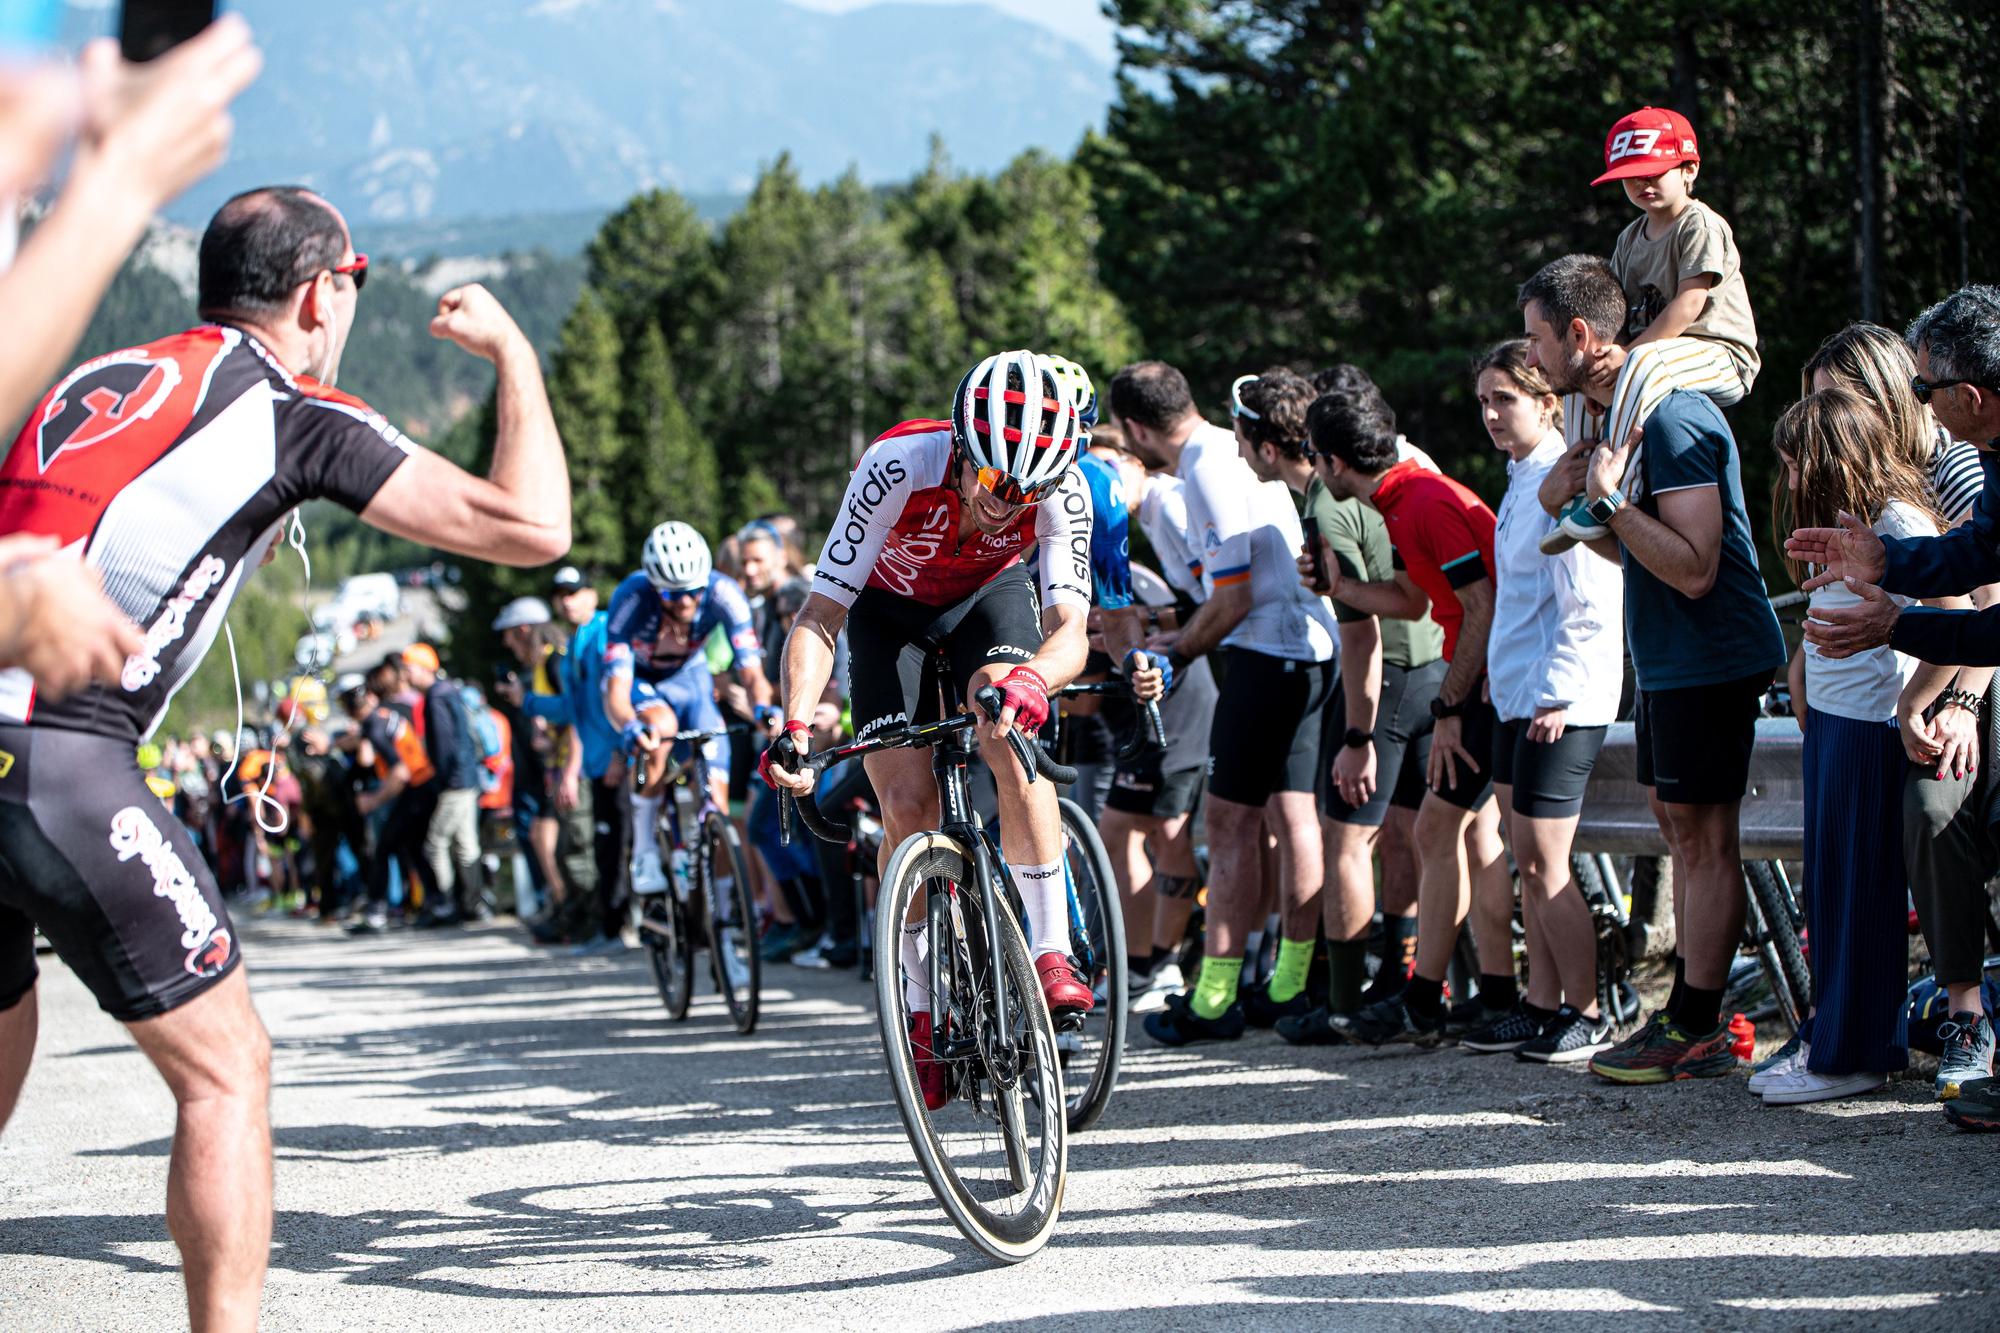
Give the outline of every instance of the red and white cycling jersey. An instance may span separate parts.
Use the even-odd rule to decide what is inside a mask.
[[[814,591],[850,607],[865,586],[935,607],[956,604],[1032,551],[1038,550],[1042,605],[1090,605],[1092,504],[1086,479],[1073,467],[1051,498],[1023,511],[999,534],[976,532],[958,542],[962,507],[952,463],[952,434],[948,422],[914,419],[879,436],[857,465],[815,569]]]
[[[286,371],[256,339],[237,329],[210,325],[89,361],[66,375],[33,410],[0,467],[0,532],[50,535],[101,572],[105,592],[141,629],[145,646],[125,662],[120,683],[88,687],[58,702],[37,701],[31,680],[20,670],[0,672],[0,723],[31,723],[135,739],[156,727],[173,693],[191,675],[215,637],[244,577],[276,539],[287,513],[306,500],[328,497],[359,513],[409,454],[409,443],[361,400]]]

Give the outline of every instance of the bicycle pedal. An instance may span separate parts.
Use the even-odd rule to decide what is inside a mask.
[[[1081,1033],[1085,1024],[1085,1012],[1078,1010],[1063,1010],[1052,1015],[1055,1029],[1059,1033]]]

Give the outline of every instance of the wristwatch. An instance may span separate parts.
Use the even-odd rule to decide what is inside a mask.
[[[1611,519],[1628,501],[1622,489],[1614,489],[1611,493],[1596,500],[1589,501],[1584,507],[1586,513],[1593,522],[1600,525],[1608,525]]]
[[[1366,732],[1351,727],[1346,729],[1344,739],[1344,748],[1361,748],[1371,745],[1374,733],[1370,731]]]
[[[1464,699],[1455,704],[1446,704],[1442,697],[1434,697],[1430,703],[1430,712],[1434,719],[1442,719],[1462,716],[1466,705]]]

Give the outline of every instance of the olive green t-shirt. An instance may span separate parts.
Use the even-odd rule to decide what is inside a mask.
[[[1681,282],[1706,274],[1715,280],[1701,313],[1680,336],[1721,343],[1736,365],[1747,392],[1760,368],[1758,337],[1732,229],[1720,215],[1700,201],[1691,201],[1665,235],[1655,240],[1647,235],[1648,218],[1642,215],[1619,234],[1610,263],[1628,299],[1627,336],[1637,337],[1678,293]]]
[[[1392,581],[1396,567],[1387,527],[1378,512],[1356,500],[1335,498],[1315,475],[1306,494],[1306,511],[1326,540],[1343,576],[1373,582]],[[1382,618],[1379,623],[1385,663],[1406,669],[1427,665],[1443,656],[1443,630],[1428,616],[1416,621]],[[1335,599],[1334,607],[1337,620],[1344,622],[1366,619],[1369,615]]]

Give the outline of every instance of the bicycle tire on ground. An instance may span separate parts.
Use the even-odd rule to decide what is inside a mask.
[[[1045,1245],[1059,1218],[1066,1168],[1067,1132],[1054,1032],[1019,925],[1003,902],[997,912],[1010,1009],[1027,1039],[1020,1047],[1030,1061],[1016,1081],[1015,1143],[1028,1136],[1040,1151],[1030,1163],[1009,1147],[1006,1113],[992,1114],[1008,1100],[997,1096],[974,1105],[967,1093],[984,1091],[986,1061],[974,1053],[950,1069],[953,1100],[935,1114],[926,1108],[910,1049],[900,950],[903,922],[916,895],[931,887],[927,911],[933,939],[943,938],[936,925],[951,918],[954,897],[964,935],[953,944],[971,964],[971,974],[955,978],[956,964],[940,964],[946,988],[959,998],[934,1000],[934,1005],[958,1014],[962,997],[991,992],[984,919],[972,852],[940,832],[912,834],[894,853],[877,899],[875,957],[878,1018],[894,1100],[923,1174],[951,1222],[983,1253],[1004,1263],[1027,1260]],[[995,1151],[1005,1160],[1003,1188],[990,1176],[968,1178],[972,1168]],[[968,1128],[993,1150],[970,1153],[961,1131]],[[1025,1188],[1013,1183],[1024,1166],[1032,1169]],[[982,1127],[988,1117],[996,1122],[990,1133]],[[1011,1199],[1019,1206],[1001,1211]]]
[[[685,904],[670,889],[661,893],[648,895],[642,900],[639,933],[667,1015],[675,1021],[684,1020],[688,1012],[693,986],[693,941]]]
[[[1074,1056],[1063,1066],[1069,1130],[1074,1134],[1098,1122],[1115,1088],[1125,1040],[1130,1000],[1127,990],[1127,947],[1120,901],[1107,850],[1089,816],[1074,801],[1064,797],[1058,802],[1067,843],[1065,856],[1075,887],[1078,906],[1090,934],[1094,959],[1082,979],[1105,997],[1084,1019],[1082,1060]]]
[[[711,811],[702,823],[700,835],[700,881],[706,905],[711,967],[718,993],[722,995],[738,1033],[748,1035],[754,1031],[760,1013],[761,963],[754,925],[756,918],[746,858],[736,827],[719,811]],[[727,876],[718,875],[718,856],[726,866]],[[741,984],[731,978],[731,959]]]

